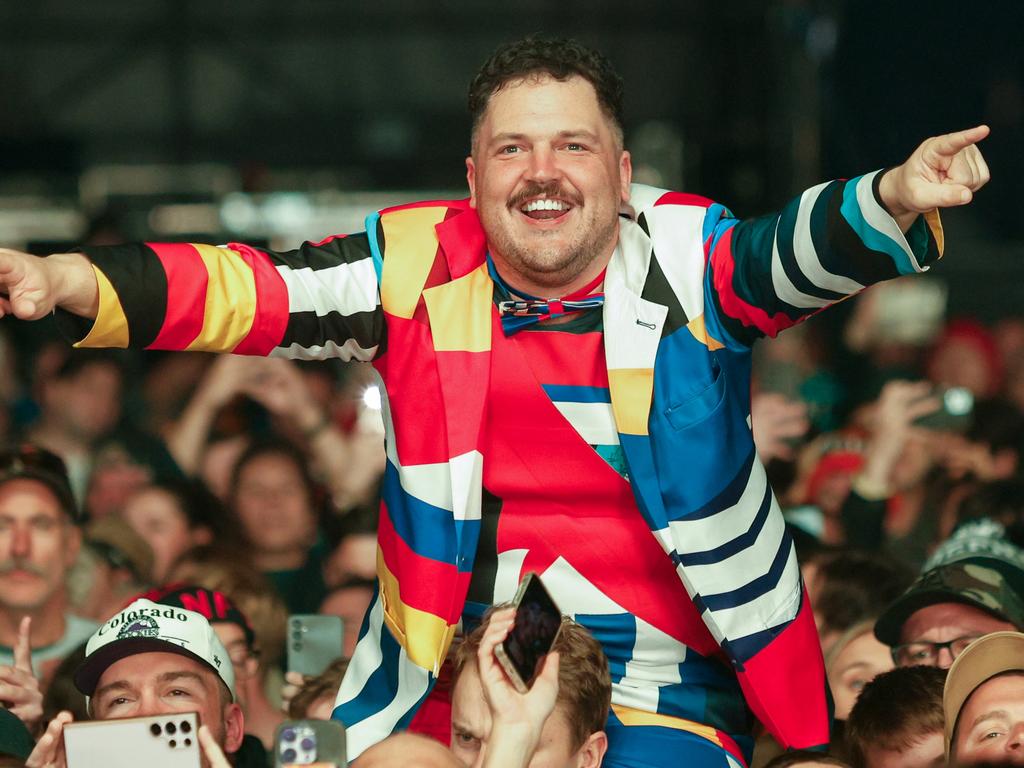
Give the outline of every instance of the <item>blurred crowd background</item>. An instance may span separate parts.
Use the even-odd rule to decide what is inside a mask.
[[[946,256],[926,277],[881,285],[757,348],[752,419],[755,438],[796,538],[826,651],[850,630],[874,619],[961,525],[984,517],[1010,545],[1024,546],[1024,172],[1024,62],[1018,41],[1024,13],[1018,2],[956,3],[946,0],[881,3],[863,0],[559,2],[521,1],[505,12],[467,0],[430,3],[231,0],[214,4],[180,0],[0,3],[0,244],[43,254],[127,240],[242,241],[281,249],[362,227],[363,216],[379,207],[418,198],[463,196],[468,133],[464,94],[470,75],[498,43],[533,31],[571,34],[607,53],[625,77],[627,137],[638,181],[700,193],[729,205],[740,218],[767,212],[812,183],[899,163],[926,136],[985,122],[993,129],[982,147],[994,176],[974,205],[945,215]],[[286,614],[325,612],[343,616],[349,654],[373,588],[377,491],[384,464],[380,394],[369,368],[159,353],[73,352],[49,322],[25,324],[0,319],[0,442],[32,442],[61,455],[68,467],[88,544],[67,574],[71,611],[100,621],[147,587],[184,580],[229,593],[255,626],[264,696],[251,692],[246,721],[265,742],[276,724]]]

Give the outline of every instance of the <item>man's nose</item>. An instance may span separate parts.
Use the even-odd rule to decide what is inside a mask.
[[[1014,724],[1005,745],[1005,751],[1012,757],[1012,761],[1016,764],[1024,763],[1024,721]]]
[[[942,669],[949,669],[952,665],[954,659],[950,649],[947,647],[942,647],[937,650],[936,657],[936,666]]]
[[[22,558],[29,556],[31,552],[31,543],[32,535],[30,529],[26,526],[15,526],[11,544],[11,552],[12,556]]]
[[[560,178],[561,173],[557,160],[557,156],[551,147],[537,146],[531,151],[529,172],[532,180],[542,182],[554,180]]]

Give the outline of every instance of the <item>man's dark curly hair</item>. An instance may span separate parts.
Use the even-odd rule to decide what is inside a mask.
[[[469,85],[468,104],[474,135],[482,119],[492,95],[510,83],[537,76],[548,76],[560,81],[565,81],[574,76],[580,76],[593,85],[601,109],[612,121],[615,134],[621,144],[623,123],[623,81],[606,57],[595,50],[589,48],[572,39],[532,36],[500,46],[483,65]]]

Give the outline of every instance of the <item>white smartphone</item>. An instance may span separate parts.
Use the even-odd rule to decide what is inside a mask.
[[[345,733],[344,728],[339,722],[332,720],[298,720],[282,722],[276,729],[274,745],[274,768],[294,768],[299,765],[308,768],[343,768],[347,765]]]
[[[142,765],[148,768],[201,768],[200,749],[197,737],[198,722],[196,713],[178,713],[127,719],[94,721],[67,724],[64,728],[64,741],[68,768],[137,768]]]

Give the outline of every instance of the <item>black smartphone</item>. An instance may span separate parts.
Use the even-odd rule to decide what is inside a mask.
[[[540,660],[550,651],[561,629],[563,616],[536,573],[528,573],[520,584],[513,604],[516,609],[514,624],[508,636],[495,650],[495,656],[518,691],[525,694],[531,686]]]

